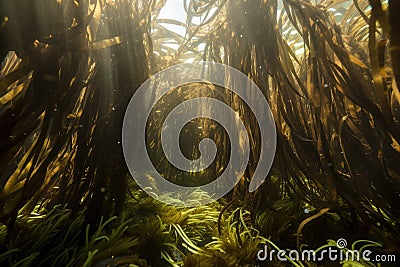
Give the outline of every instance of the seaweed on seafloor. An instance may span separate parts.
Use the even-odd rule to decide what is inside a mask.
[[[5,235],[1,246],[3,252],[0,261],[4,264],[11,266],[19,266],[23,262],[28,265],[52,264],[52,262],[62,264],[66,256],[75,254],[76,245],[79,241],[80,228],[83,220],[82,213],[78,214],[73,220],[71,217],[71,211],[56,207],[45,215],[33,214],[25,216],[19,216],[12,230]],[[3,228],[8,228],[4,224]]]
[[[297,267],[306,266],[314,267],[319,265],[314,262],[294,260],[287,257],[285,265],[274,257],[272,261],[257,261],[257,252],[267,246],[269,250],[287,249],[277,244],[275,240],[262,236],[253,223],[249,212],[241,208],[229,209],[224,213],[221,222],[221,235],[216,230],[218,212],[222,211],[222,206],[217,206],[194,208],[179,208],[166,205],[161,202],[150,204],[157,201],[148,196],[148,200],[139,199],[150,206],[146,209],[154,211],[147,214],[134,212],[144,206],[134,201],[127,203],[126,211],[120,215],[103,221],[91,232],[88,226],[83,232],[84,212],[80,212],[77,216],[71,218],[71,211],[58,206],[46,213],[40,214],[34,213],[29,216],[19,216],[14,229],[14,233],[8,241],[6,237],[7,233],[5,224],[0,229],[1,247],[5,248],[0,253],[0,261],[4,266],[92,266],[96,267],[111,266],[223,266],[293,266]],[[380,246],[377,242],[358,240],[349,249],[361,251],[371,246]],[[342,266],[357,266],[366,262],[346,261],[341,262]],[[329,246],[336,247],[336,241],[328,240],[327,244],[315,249],[317,252]],[[302,243],[299,251],[303,250],[306,244]],[[281,205],[281,209],[287,209],[288,205]],[[214,224],[214,231],[210,230]],[[202,215],[206,220],[201,220]]]
[[[175,207],[164,203],[147,196],[143,196],[142,198],[128,202],[127,208],[128,212],[134,219],[134,224],[137,224],[137,228],[132,228],[132,235],[138,231],[142,234],[139,235],[142,241],[139,250],[145,253],[149,253],[155,258],[160,257],[174,266],[180,262],[185,254],[186,248],[181,246],[181,239],[180,234],[184,233],[188,240],[199,245],[203,245],[211,241],[212,237],[215,233],[215,226],[217,222],[219,213],[219,203],[212,203],[206,206],[192,207]],[[192,196],[194,201],[196,201],[196,196],[200,199],[204,197],[204,193],[198,193]],[[177,202],[182,201],[177,199],[167,199],[169,196],[164,196],[166,202]],[[162,236],[153,235],[157,233],[163,233]],[[145,256],[147,259],[150,255]],[[161,229],[156,231],[154,229]]]
[[[127,236],[126,232],[131,221],[123,215],[119,217],[113,217],[99,224],[98,228],[90,235],[89,230],[90,224],[85,232],[82,231],[84,216],[83,211],[73,217],[70,210],[58,206],[49,212],[40,216],[36,215],[26,216],[19,216],[12,234],[13,235],[6,239],[6,232],[2,233],[2,253],[0,253],[0,262],[5,265],[10,266],[93,266],[100,262],[112,261],[114,258],[120,262],[146,262],[135,255],[135,247],[139,244],[138,237],[134,236]]]
[[[262,246],[262,242],[265,242],[264,238],[258,235],[258,231],[254,228],[247,226],[246,220],[248,220],[249,213],[241,209],[237,209],[226,219],[222,229],[222,236],[214,236],[212,241],[202,246],[200,246],[190,239],[179,225],[172,225],[176,230],[182,241],[182,245],[188,252],[183,261],[184,266],[202,266],[200,262],[204,262],[205,266],[256,266],[256,253]]]
[[[187,232],[186,236],[197,243],[207,243],[211,240],[213,225],[215,225],[218,217],[218,210],[216,205],[208,207],[188,208],[176,208],[157,201],[148,196],[146,199],[142,198],[140,203],[134,201],[128,202],[123,213],[105,220],[102,219],[96,228],[90,231],[91,224],[84,227],[84,211],[73,216],[70,210],[56,206],[53,210],[39,214],[35,213],[29,216],[21,215],[15,224],[12,235],[7,239],[6,225],[2,226],[1,245],[4,250],[0,254],[0,262],[10,266],[20,266],[24,263],[28,266],[106,266],[110,265],[121,266],[128,264],[160,266],[178,266],[184,256],[179,243],[179,233],[178,228]]]

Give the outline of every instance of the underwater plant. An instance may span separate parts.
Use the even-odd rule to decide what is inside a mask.
[[[400,82],[400,1],[370,0],[298,0],[183,0],[186,22],[158,17],[167,0],[42,0],[0,0],[0,263],[5,266],[258,266],[285,266],[281,262],[257,263],[256,252],[265,245],[275,248],[317,246],[335,236],[351,236],[355,246],[365,241],[365,246],[382,244],[373,249],[399,254],[400,242],[400,167],[400,92],[398,86]],[[228,103],[245,123],[251,146],[250,161],[243,176],[232,191],[222,199],[209,205],[192,208],[176,208],[183,200],[160,194],[155,186],[151,192],[165,203],[150,197],[135,184],[126,167],[121,144],[121,130],[124,113],[130,98],[144,81],[159,71],[176,63],[204,60],[222,63],[238,69],[255,82],[267,99],[274,115],[278,138],[277,151],[272,171],[257,191],[249,193],[248,188],[260,155],[261,136],[256,120],[245,103],[226,90],[204,83],[187,84],[158,103],[149,121],[148,146],[160,171],[171,176],[171,181],[191,185],[212,181],[229,161],[229,139],[217,124],[204,119],[195,120],[182,140],[184,153],[193,158],[199,157],[199,149],[192,144],[207,136],[213,138],[219,149],[213,168],[199,174],[175,172],[166,158],[159,143],[160,122],[166,118],[162,112],[175,107],[177,102],[196,96],[212,97]],[[342,261],[343,266],[374,266],[368,261]],[[197,189],[192,196],[194,202],[212,197]],[[292,261],[292,266],[318,266],[319,263]],[[184,35],[173,32],[171,25],[186,29]],[[146,173],[151,187],[152,173]],[[331,240],[325,246],[335,246]]]
[[[399,234],[397,226],[399,195],[398,169],[396,164],[399,160],[399,92],[393,77],[393,61],[389,60],[388,46],[388,29],[393,29],[386,20],[391,5],[383,1],[359,1],[350,8],[339,25],[328,9],[337,6],[349,7],[350,2],[340,1],[320,1],[315,5],[309,1],[297,1],[283,0],[280,6],[277,1],[238,1],[228,1],[226,18],[216,25],[212,37],[207,41],[206,58],[233,66],[252,78],[263,91],[272,106],[278,132],[278,143],[274,166],[282,183],[280,187],[281,198],[285,198],[286,192],[294,190],[299,201],[304,201],[318,209],[329,208],[340,215],[344,225],[348,225],[353,233],[361,236],[366,231],[372,231],[374,235],[385,235],[385,242],[399,248]],[[259,190],[256,197],[256,209],[266,196]],[[380,225],[370,230],[360,227],[360,225]],[[264,187],[272,186],[267,182]]]

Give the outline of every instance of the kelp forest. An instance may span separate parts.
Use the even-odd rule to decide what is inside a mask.
[[[156,266],[229,266],[345,266],[397,266],[400,259],[400,90],[400,0],[73,0],[0,0],[0,266]],[[191,64],[195,62],[215,62],[238,70],[258,87],[269,105],[276,129],[276,149],[271,167],[262,184],[253,191],[249,187],[261,156],[264,137],[260,126],[263,122],[238,95],[218,85],[196,81],[173,88],[154,105],[146,125],[146,143],[148,154],[157,169],[140,174],[130,171],[124,157],[123,126],[127,108],[133,96],[146,81],[158,73],[178,64]],[[194,160],[200,157],[202,139],[211,138],[217,150],[213,163],[204,170],[183,171],[170,163],[161,143],[162,126],[171,111],[182,102],[197,97],[213,98],[228,105],[244,125],[250,150],[243,174],[227,194],[204,205],[186,205],[181,198],[164,193],[153,183],[156,172],[172,183],[194,188],[216,180],[229,163],[232,143],[222,124],[201,116],[188,123],[179,134],[180,150],[187,159]],[[207,192],[196,190],[190,195],[193,201],[211,198]],[[145,189],[137,183],[136,175],[149,182]],[[314,257],[301,257],[305,252],[309,253],[314,250]],[[172,1],[176,8],[165,10]],[[327,250],[337,253],[334,260]],[[182,8],[181,14],[171,12]],[[350,253],[364,256],[348,257]]]

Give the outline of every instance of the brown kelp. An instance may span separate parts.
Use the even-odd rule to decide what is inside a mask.
[[[187,16],[186,23],[157,17],[166,0],[78,0],[12,1],[0,0],[0,11],[0,182],[1,261],[20,266],[53,262],[72,265],[117,264],[192,266],[213,266],[256,265],[255,254],[264,244],[274,247],[299,247],[303,244],[319,244],[338,234],[351,234],[353,239],[370,239],[382,243],[392,251],[400,247],[399,212],[400,173],[399,80],[399,32],[398,1],[360,0],[347,1],[241,0],[183,1]],[[188,84],[162,99],[148,123],[153,129],[148,136],[148,148],[158,157],[162,149],[156,142],[159,138],[159,122],[166,116],[156,112],[169,110],[179,101],[195,96],[213,97],[228,103],[246,124],[251,146],[250,162],[244,176],[227,198],[214,206],[189,209],[168,207],[150,198],[129,182],[121,147],[122,118],[129,100],[137,88],[156,71],[180,62],[203,59],[223,63],[241,70],[258,85],[269,102],[275,118],[278,137],[277,153],[272,171],[263,186],[252,194],[247,189],[259,155],[260,137],[256,120],[247,106],[235,95],[209,84]],[[211,180],[228,160],[229,139],[212,121],[200,119],[188,129],[186,155],[197,157],[196,142],[209,133],[220,148],[214,169],[202,174],[177,174],[164,157],[157,158],[160,171],[169,175],[178,183],[185,180],[189,185]],[[182,36],[168,29],[166,23],[186,28],[186,35]],[[311,263],[291,262],[295,266],[316,266]],[[47,258],[42,254],[59,241]],[[32,211],[46,214],[33,219]],[[128,188],[132,189],[131,198],[126,202]],[[169,199],[169,203],[177,203],[180,199]]]
[[[23,209],[29,213],[38,202],[46,206],[52,206],[57,203],[64,203],[76,211],[85,206],[91,208],[87,218],[91,222],[103,212],[118,211],[125,199],[127,170],[124,166],[120,141],[123,114],[127,103],[137,87],[148,77],[151,66],[151,42],[148,30],[148,17],[157,3],[153,1],[43,1],[37,3],[22,1],[1,1],[1,13],[7,20],[1,28],[2,55],[10,51],[3,62],[1,77],[1,179],[1,217],[4,222],[16,217],[17,211]]]
[[[263,91],[273,109],[279,136],[278,148],[275,165],[286,190],[294,190],[298,198],[320,208],[328,207],[338,213],[346,224],[359,227],[357,231],[364,231],[362,224],[378,225],[373,232],[398,244],[399,234],[397,225],[399,196],[399,170],[396,166],[399,159],[398,89],[394,85],[393,73],[387,47],[388,29],[387,18],[389,7],[377,1],[370,1],[371,11],[364,10],[369,4],[365,1],[355,2],[355,8],[348,10],[341,27],[327,7],[329,3],[320,1],[317,6],[308,1],[282,1],[282,9],[278,9],[278,1],[243,1],[228,2],[226,20],[218,24],[207,43],[206,57],[233,66],[253,78]],[[288,197],[283,189],[281,198]],[[261,201],[265,196],[259,191]],[[369,59],[362,56],[369,55]]]

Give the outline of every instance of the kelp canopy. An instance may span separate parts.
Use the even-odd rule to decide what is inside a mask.
[[[44,208],[48,210],[60,204],[76,213],[85,210],[85,223],[97,223],[102,216],[121,213],[127,196],[129,178],[121,147],[122,119],[129,100],[140,85],[154,73],[171,65],[192,60],[206,60],[227,64],[245,73],[261,88],[273,111],[278,135],[277,153],[271,175],[256,193],[247,193],[248,180],[244,178],[227,198],[242,203],[255,214],[268,210],[278,201],[289,199],[300,205],[309,205],[317,210],[328,209],[337,215],[341,224],[359,237],[368,232],[368,237],[393,248],[400,248],[400,123],[400,94],[397,84],[400,80],[400,1],[348,1],[236,0],[184,0],[187,17],[186,23],[157,18],[166,0],[117,0],[113,1],[79,0],[73,1],[53,0],[37,1],[27,0],[1,1],[0,6],[0,59],[2,59],[0,77],[0,220],[11,227],[19,214],[27,214]],[[252,143],[252,159],[256,161],[260,135],[254,130],[250,136]],[[181,25],[187,29],[184,37],[168,29],[167,24]],[[242,117],[252,129],[256,129],[253,117]],[[250,163],[246,172],[251,173],[255,165]],[[221,148],[226,146],[226,139],[220,138]],[[234,96],[228,96],[230,103],[236,103]],[[346,12],[334,13],[335,8]],[[179,48],[170,48],[175,43]]]

